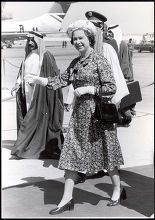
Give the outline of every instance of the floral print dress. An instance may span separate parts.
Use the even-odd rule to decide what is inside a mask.
[[[86,94],[76,98],[72,115],[70,119],[69,125],[62,150],[59,162],[58,169],[64,169],[71,170],[81,172],[88,172],[93,173],[104,169],[109,170],[107,169],[113,170],[114,168],[124,164],[121,150],[119,142],[117,138],[117,130],[115,124],[104,124],[94,119],[95,104],[97,101],[97,97],[99,94],[99,90],[100,86],[98,73],[99,71],[101,82],[105,84],[102,87],[102,93],[106,98],[111,99],[116,91],[116,87],[115,82],[112,71],[110,65],[104,56],[100,55],[93,51],[84,61],[79,57],[75,58],[71,63],[67,70],[62,74],[60,78],[55,77],[53,78],[48,78],[48,83],[47,87],[54,90],[60,87],[66,86],[72,83],[74,88],[75,89],[79,87],[88,86],[95,86],[96,90],[96,95]]]

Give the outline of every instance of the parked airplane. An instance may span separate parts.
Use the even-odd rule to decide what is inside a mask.
[[[33,31],[32,30],[40,32],[44,34],[51,33],[58,33],[61,26],[61,23],[63,19],[59,16],[65,16],[65,14],[63,13],[48,13],[39,17],[21,22],[5,21],[3,22],[2,20],[2,41],[5,42],[8,40],[12,40],[10,41],[25,39],[29,31]]]
[[[26,39],[28,32],[33,30],[36,31],[40,32],[45,35],[51,33],[49,34],[57,33],[59,32],[63,19],[69,7],[72,2],[54,2],[54,3],[51,9],[50,8],[50,13],[46,13],[38,17],[31,19],[23,21],[3,20],[2,21],[2,34],[1,38],[3,43],[11,42],[13,44],[15,40],[21,40]],[[59,11],[58,13],[56,12],[53,13],[53,11]]]

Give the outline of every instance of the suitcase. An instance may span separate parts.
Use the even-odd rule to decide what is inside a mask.
[[[135,81],[131,82],[127,83],[127,84],[130,94],[122,98],[120,105],[120,109],[126,108],[127,107],[133,104],[137,104],[135,103],[142,101],[142,97],[139,83],[138,81]]]

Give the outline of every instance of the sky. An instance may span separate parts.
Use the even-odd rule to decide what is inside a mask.
[[[124,34],[130,34],[128,33],[137,34],[142,34],[147,33],[154,32],[154,2],[145,1],[139,2],[105,2],[99,1],[101,2],[77,2],[72,4],[64,20],[62,28],[63,26],[64,30],[68,24],[76,20],[81,19],[85,19],[85,15],[84,15],[87,10],[94,10],[103,14],[108,18],[107,25],[115,24],[119,24],[122,29]],[[16,21],[30,19],[35,17],[40,16],[45,13],[48,13],[54,4],[54,2],[39,2],[6,2],[4,10],[7,12],[12,14],[14,20]]]

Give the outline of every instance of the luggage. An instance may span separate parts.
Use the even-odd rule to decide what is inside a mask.
[[[127,83],[127,84],[130,94],[122,98],[120,105],[120,109],[123,109],[127,107],[137,103],[138,102],[142,101],[142,98],[140,86],[138,81],[135,81],[131,82]]]

